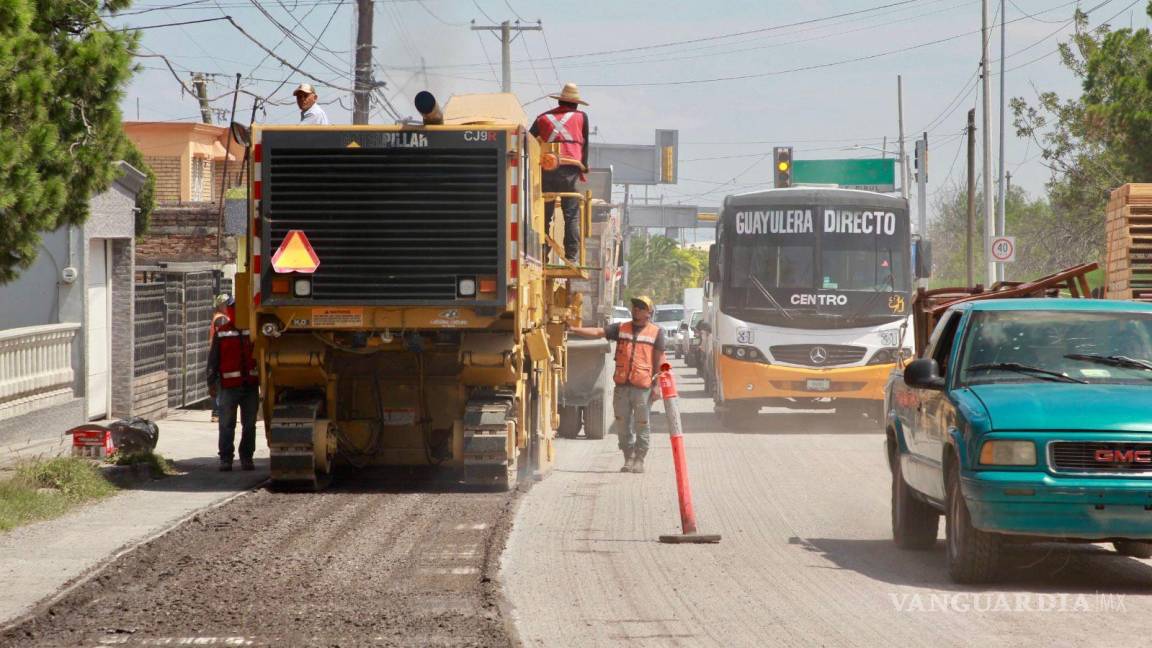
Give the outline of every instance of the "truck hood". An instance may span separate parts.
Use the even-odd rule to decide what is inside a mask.
[[[977,385],[968,388],[984,405],[990,418],[993,430],[1081,430],[1152,431],[1152,386],[1104,384],[1069,384],[1033,382],[1025,383]]]

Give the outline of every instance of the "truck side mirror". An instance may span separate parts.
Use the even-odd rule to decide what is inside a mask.
[[[708,249],[708,279],[712,282],[717,282],[720,280],[719,273],[719,269],[717,255],[718,250],[716,244],[711,244]]]
[[[932,271],[932,247],[931,242],[923,239],[916,239],[913,244],[913,257],[915,265],[914,271],[916,279],[926,279],[931,277]]]
[[[907,386],[916,389],[943,391],[945,387],[945,380],[940,374],[940,368],[938,363],[935,359],[928,358],[914,360],[904,368],[904,381]]]

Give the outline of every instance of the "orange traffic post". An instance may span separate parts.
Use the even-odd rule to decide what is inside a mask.
[[[677,488],[682,525],[682,534],[661,535],[659,539],[661,543],[718,543],[722,538],[717,534],[698,534],[684,449],[682,425],[678,404],[678,397],[670,364],[664,363],[661,368],[658,381],[668,423],[675,470]]]

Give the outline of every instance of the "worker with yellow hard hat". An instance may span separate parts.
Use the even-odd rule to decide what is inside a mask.
[[[665,336],[662,328],[651,322],[653,303],[648,296],[636,296],[631,299],[632,321],[602,327],[573,327],[569,330],[576,336],[590,338],[604,338],[617,342],[613,378],[615,385],[613,404],[615,418],[613,428],[625,460],[621,472],[644,473],[644,462],[650,446],[649,402],[654,379],[665,360]]]

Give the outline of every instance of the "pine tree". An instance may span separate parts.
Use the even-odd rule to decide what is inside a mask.
[[[132,146],[123,133],[118,103],[133,70],[132,55],[138,42],[135,33],[112,31],[99,16],[125,9],[131,0],[105,0],[91,4],[82,0],[0,0],[0,159],[0,284],[11,280],[35,259],[41,232],[83,223],[88,215],[88,200],[109,187],[118,175],[113,163],[127,156]]]

